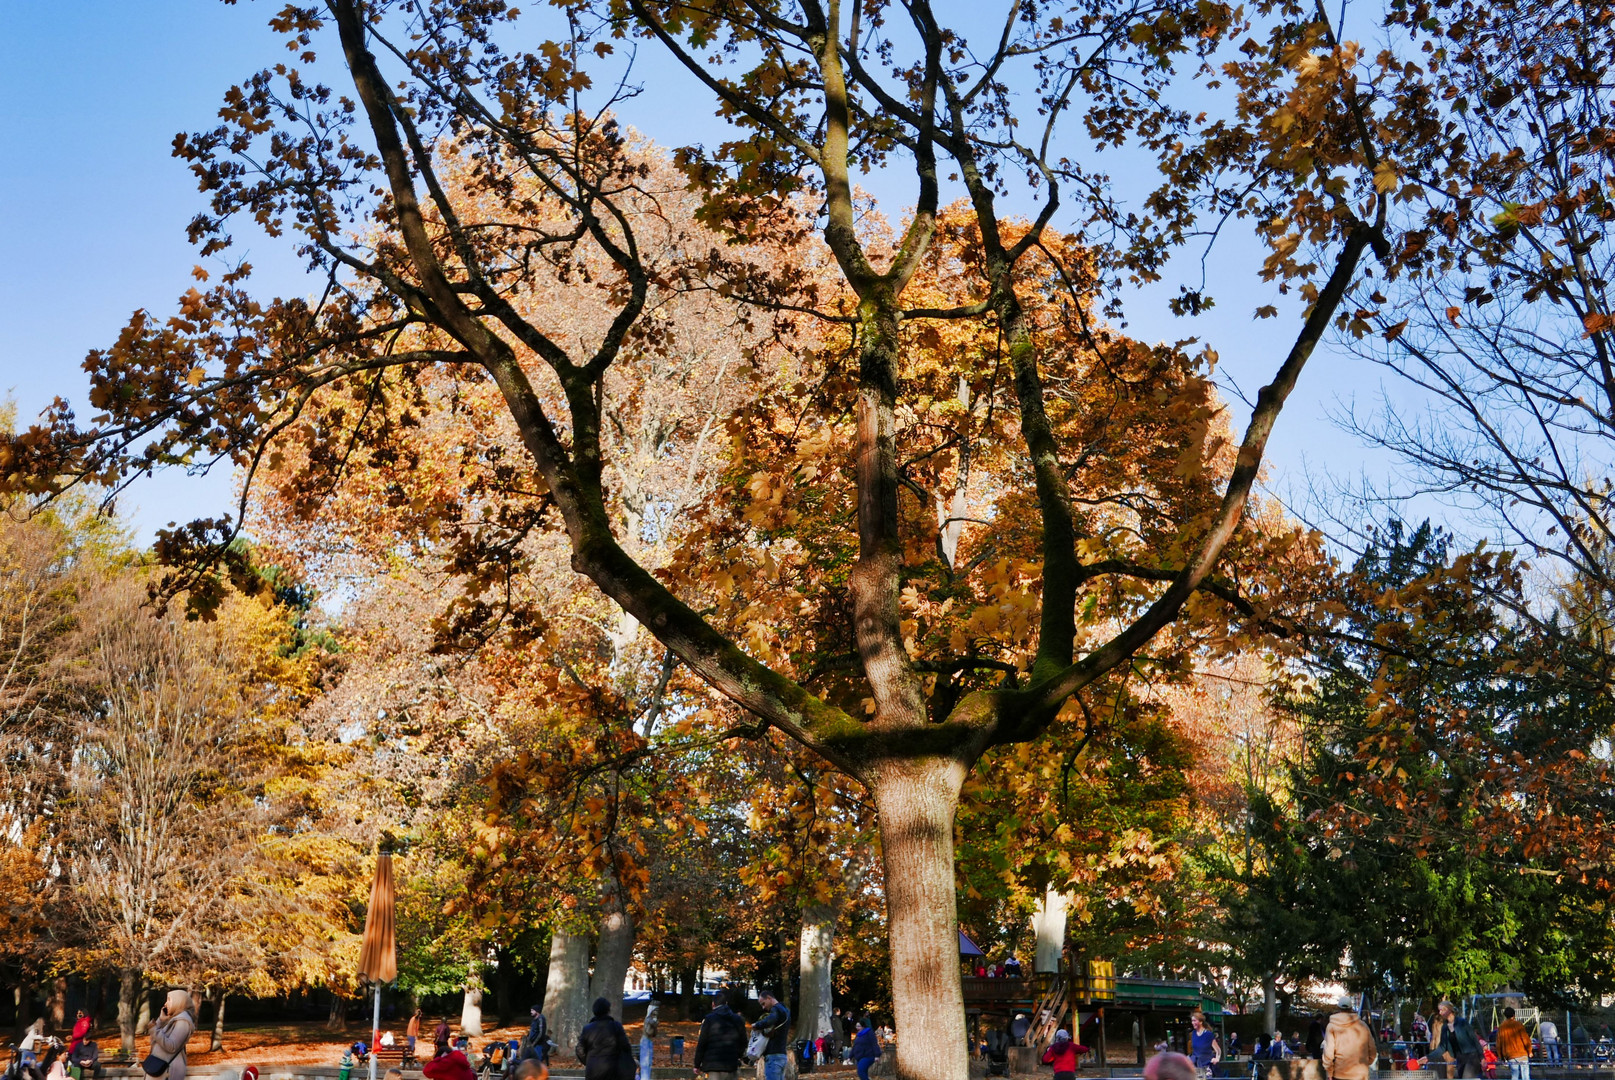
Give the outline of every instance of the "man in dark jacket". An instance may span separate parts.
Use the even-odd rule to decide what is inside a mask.
[[[532,1057],[547,1063],[548,1053],[547,1021],[538,1004],[530,1008],[531,1023],[521,1049],[521,1059]]]
[[[582,1029],[575,1050],[576,1057],[585,1069],[585,1080],[632,1080],[635,1068],[631,1047],[621,1023],[610,1015],[611,1003],[605,998],[598,998],[593,1005],[593,1021]]]
[[[788,1054],[787,1049],[790,1021],[790,1013],[772,991],[765,989],[759,993],[758,999],[764,1010],[762,1017],[751,1026],[754,1030],[767,1036],[767,1043],[763,1053],[764,1069],[764,1080],[784,1080]]]
[[[693,1060],[694,1071],[708,1073],[708,1080],[736,1080],[747,1042],[745,1021],[732,1009],[726,996],[702,1021]]]

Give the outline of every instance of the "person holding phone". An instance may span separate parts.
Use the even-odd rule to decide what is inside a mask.
[[[169,991],[159,1016],[153,1026],[150,1051],[142,1067],[148,1077],[170,1080],[185,1080],[186,1072],[185,1047],[196,1026],[195,1008],[189,993],[182,988]]]

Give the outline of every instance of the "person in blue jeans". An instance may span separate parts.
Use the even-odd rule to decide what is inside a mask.
[[[759,994],[758,999],[765,1012],[752,1026],[753,1030],[767,1036],[767,1041],[763,1054],[765,1080],[784,1080],[787,1061],[787,1038],[789,1033],[790,1019],[789,1011],[777,998],[772,990],[764,989]]]
[[[860,1080],[867,1080],[870,1067],[881,1056],[882,1051],[878,1037],[869,1018],[864,1018],[852,1042],[850,1054],[856,1065]]]

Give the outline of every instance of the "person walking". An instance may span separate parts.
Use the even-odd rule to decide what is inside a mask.
[[[445,1018],[440,1020],[434,1031],[434,1057],[441,1057],[450,1052],[451,1030],[448,1022]]]
[[[1315,1060],[1320,1059],[1324,1042],[1326,1025],[1323,1018],[1314,1015],[1310,1023],[1305,1044],[1305,1057]]]
[[[1532,1048],[1531,1037],[1524,1025],[1516,1017],[1515,1009],[1507,1006],[1504,1011],[1505,1020],[1497,1031],[1495,1041],[1498,1057],[1508,1065],[1510,1080],[1530,1080],[1530,1059]]]
[[[414,1059],[416,1051],[416,1045],[421,1033],[422,1013],[421,1008],[415,1008],[406,1026],[406,1053],[409,1058]]]
[[[658,1019],[659,1003],[652,1001],[648,1006],[646,1016],[642,1026],[642,1032],[639,1048],[639,1057],[638,1070],[639,1080],[651,1080],[652,1066],[654,1058],[654,1042],[658,1029]]]
[[[1542,1042],[1546,1059],[1549,1064],[1558,1064],[1561,1059],[1561,1050],[1557,1025],[1550,1019],[1544,1019],[1539,1023],[1538,1034]]]
[[[1042,1064],[1052,1066],[1054,1080],[1075,1080],[1081,1056],[1086,1053],[1087,1048],[1074,1042],[1069,1032],[1064,1029],[1058,1029],[1041,1059]]]
[[[585,1080],[631,1080],[635,1072],[632,1050],[625,1031],[621,1023],[611,1016],[611,1002],[602,996],[593,1003],[593,1020],[580,1031],[574,1054],[585,1069]]]
[[[784,1080],[787,1060],[787,1043],[790,1021],[790,1012],[778,999],[772,990],[764,989],[759,994],[759,1003],[766,1011],[752,1026],[753,1030],[766,1036],[767,1042],[763,1052],[764,1080]]]
[[[1449,1070],[1449,1075],[1454,1075],[1460,1080],[1478,1080],[1482,1075],[1483,1050],[1479,1037],[1468,1019],[1458,1015],[1451,1001],[1443,1000],[1437,1009],[1444,1038],[1444,1047],[1454,1064]]]
[[[1208,1026],[1204,1013],[1198,1010],[1190,1015],[1191,1029],[1189,1040],[1190,1058],[1201,1075],[1209,1078],[1213,1066],[1221,1060],[1221,1046],[1217,1033]]]
[[[530,1024],[519,1049],[519,1060],[535,1059],[547,1064],[548,1048],[547,1021],[539,1005],[530,1006]]]
[[[1333,1080],[1368,1080],[1371,1069],[1378,1060],[1378,1049],[1372,1030],[1351,1008],[1345,1008],[1331,1015],[1325,1027],[1318,1059],[1324,1074]]]
[[[1452,1013],[1452,1006],[1450,1002],[1444,1001],[1437,1005],[1436,1012],[1429,1025],[1429,1060],[1434,1068],[1438,1062],[1444,1076],[1451,1077],[1456,1069],[1456,1056],[1453,1045],[1452,1028],[1449,1017]]]
[[[852,1059],[856,1066],[859,1080],[868,1080],[870,1066],[882,1055],[880,1042],[871,1020],[865,1017],[859,1030],[853,1038],[850,1051]]]
[[[168,1080],[186,1080],[186,1045],[196,1026],[195,1008],[189,993],[181,988],[169,991],[163,1007],[152,1029],[150,1052],[142,1068],[148,1077],[164,1077]],[[154,1058],[166,1062],[166,1072],[154,1071]]]
[[[726,992],[717,1005],[701,1022],[692,1065],[696,1072],[705,1072],[709,1080],[738,1080],[738,1072],[745,1053],[747,1038],[745,1020],[731,1008],[729,996]]]

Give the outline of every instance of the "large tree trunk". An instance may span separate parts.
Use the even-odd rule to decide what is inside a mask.
[[[479,1037],[483,1036],[482,1019],[482,1006],[483,990],[480,975],[474,965],[469,972],[464,990],[460,1027],[465,1034],[472,1037]]]
[[[1069,904],[1069,897],[1051,887],[1047,890],[1031,920],[1036,941],[1032,969],[1034,973],[1060,973]]]
[[[340,994],[333,991],[331,1004],[326,1025],[327,1030],[336,1031],[346,1030],[346,1012],[347,1000]]]
[[[1264,1030],[1269,1033],[1277,1032],[1278,1026],[1276,984],[1275,976],[1271,973],[1264,976],[1263,982],[1264,1000]]]
[[[553,932],[544,1005],[550,1035],[562,1053],[571,1055],[578,1036],[589,1015],[588,989],[589,983],[589,942],[586,937],[557,930]]]
[[[511,979],[511,969],[513,961],[508,948],[500,947],[496,953],[495,988],[496,1005],[499,1027],[506,1027],[511,1024],[514,1013],[512,1002]]]
[[[153,989],[142,982],[139,993],[138,1009],[135,1025],[135,1035],[142,1036],[148,1034],[152,1024],[153,1011],[152,1000]]]
[[[967,1080],[969,1072],[966,1024],[960,977],[954,869],[953,828],[958,796],[968,771],[964,763],[948,758],[924,758],[917,760],[889,760],[873,767],[873,794],[879,820],[885,874],[894,1012],[898,1041],[896,1075],[902,1080]]]
[[[120,972],[119,981],[118,1016],[121,1052],[126,1056],[132,1056],[135,1050],[137,1027],[137,1011],[141,994],[141,985],[140,974],[137,969],[125,967]]]
[[[223,990],[212,991],[212,997],[215,1007],[210,1048],[211,1052],[219,1052],[223,1050],[223,1039],[227,996]]]
[[[603,916],[595,952],[595,965],[589,988],[588,998],[591,1005],[595,999],[604,998],[611,1003],[612,1015],[620,1021],[622,1017],[622,1003],[627,971],[631,963],[635,940],[635,926],[631,915],[613,898],[611,906]]]
[[[679,972],[677,977],[679,982],[681,1015],[686,1022],[695,1019],[695,1000],[696,996],[695,987],[697,973],[695,969],[691,968]]]
[[[799,949],[799,1009],[796,1032],[798,1038],[814,1039],[830,1030],[832,1003],[832,970],[837,909],[828,905],[813,905],[804,909]]]

